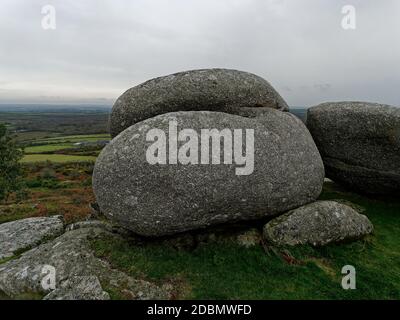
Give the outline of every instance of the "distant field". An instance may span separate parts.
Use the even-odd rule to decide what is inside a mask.
[[[48,141],[55,140],[61,140],[59,139],[68,140],[74,140],[78,139],[81,140],[94,139],[98,140],[99,139],[109,139],[111,135],[107,134],[93,134],[91,135],[74,135],[68,136],[54,137],[47,139]]]
[[[101,146],[91,145],[88,153],[87,147],[83,146],[84,147],[75,146],[75,143],[80,142],[94,142],[102,140],[110,140],[110,136],[107,134],[95,134],[91,135],[74,135],[64,136],[48,137],[41,139],[36,139],[32,141],[25,141],[21,146],[25,145],[24,149],[25,155],[21,161],[24,163],[32,163],[49,161],[59,163],[90,161],[95,161],[95,155],[99,153],[102,148]],[[61,155],[55,152],[64,150]]]
[[[18,143],[33,141],[35,141],[41,139],[47,139],[61,135],[60,133],[54,133],[42,131],[32,131],[28,132],[19,132],[15,134],[13,134],[13,139]]]
[[[83,142],[94,142],[100,140],[110,140],[111,138],[109,134],[94,134],[92,135],[81,135],[67,136],[63,136],[37,140],[36,142],[41,143],[45,143],[43,144],[49,143],[53,144],[58,143],[67,143],[72,142],[70,143]]]
[[[77,156],[71,155],[51,154],[27,154],[29,155],[25,155],[21,161],[23,163],[27,163],[44,162],[49,161],[58,163],[77,162],[94,162],[96,158],[97,157],[87,156]]]
[[[69,144],[57,144],[41,145],[29,147],[27,147],[24,149],[25,153],[30,154],[39,154],[45,152],[51,152],[65,149],[74,147],[72,143]]]
[[[299,118],[304,122],[306,122],[307,114],[307,109],[303,108],[292,108],[291,107],[290,112],[295,115]]]
[[[57,134],[65,135],[86,134],[97,134],[107,132],[109,114],[110,108],[87,108],[65,107],[61,108],[56,106],[43,109],[37,108],[32,109],[22,108],[16,106],[2,107],[0,110],[0,122],[6,123],[11,130],[16,131],[17,139],[21,142],[20,135],[25,136],[29,139],[30,134],[26,132],[33,133],[35,139],[35,132],[47,132],[48,137]]]

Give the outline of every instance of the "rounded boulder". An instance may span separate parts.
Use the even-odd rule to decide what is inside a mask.
[[[288,111],[288,105],[268,81],[256,75],[247,72],[225,69],[204,69],[177,73],[149,80],[128,90],[119,97],[113,106],[109,126],[113,138],[125,129],[138,122],[165,113],[181,111],[214,111],[241,115],[251,113],[256,115],[262,108],[271,108]]]
[[[373,232],[373,226],[367,217],[359,213],[351,207],[334,201],[318,201],[293,210],[272,220],[264,226],[263,235],[267,241],[276,245],[303,245],[307,244],[315,246],[322,246],[330,244],[359,239]]]
[[[128,128],[115,138],[102,151],[96,162],[93,177],[94,192],[102,212],[115,222],[139,234],[146,236],[162,236],[224,223],[261,218],[266,216],[279,214],[315,200],[321,192],[324,176],[324,170],[322,160],[309,132],[301,121],[289,113],[269,109],[264,111],[263,117],[249,118],[217,112],[181,112],[164,114],[138,123]]]
[[[334,103],[325,103],[308,109],[307,124],[324,161],[327,177],[360,192],[371,194],[400,195],[400,108],[373,103],[359,102],[338,102]]]

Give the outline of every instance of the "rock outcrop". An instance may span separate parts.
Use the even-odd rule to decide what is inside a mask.
[[[263,108],[272,108],[287,111],[288,105],[271,85],[267,81],[260,77],[250,73],[235,70],[221,69],[206,69],[182,72],[149,80],[142,84],[128,90],[118,98],[113,107],[110,119],[110,132],[113,137],[132,125],[144,120],[164,113],[182,111],[214,111],[242,115],[257,115]]]
[[[35,294],[46,299],[109,299],[109,295],[103,290],[107,288],[119,293],[123,289],[125,295],[129,296],[129,299],[169,299],[168,290],[146,281],[134,279],[122,272],[114,269],[106,262],[96,257],[91,248],[90,241],[104,237],[111,239],[115,236],[102,228],[84,226],[78,229],[70,231],[51,241],[42,244],[24,253],[16,259],[0,264],[0,291],[9,297],[16,298],[29,294]],[[55,279],[55,287],[51,286],[50,275],[53,269]]]
[[[287,213],[272,220],[265,225],[263,233],[264,237],[267,241],[276,245],[294,245],[309,244],[315,246],[323,246],[328,244],[359,239],[373,231],[373,226],[367,217],[359,213],[349,206],[332,201],[318,201],[311,204],[298,208]]]
[[[337,182],[347,186],[357,191],[371,194],[400,195],[400,108],[371,103],[357,102],[340,102],[336,103],[325,103],[308,109],[307,124],[324,161],[327,177]]]
[[[45,300],[110,300],[109,294],[103,290],[103,289],[97,276],[74,276],[61,283],[59,287],[52,291],[42,299]]]
[[[261,218],[265,216],[278,214],[316,200],[321,191],[324,178],[324,168],[318,151],[305,125],[294,115],[268,108],[264,110],[262,117],[250,118],[216,112],[181,112],[165,114],[143,121],[132,126],[113,139],[109,145],[103,149],[96,162],[93,177],[93,189],[102,212],[113,221],[141,235],[148,236],[161,236],[205,227],[222,223]],[[215,142],[222,154],[215,155],[209,139],[202,140],[201,135],[204,129],[216,129],[220,133],[225,129],[226,138]],[[176,151],[171,150],[171,141],[165,148],[162,133],[166,133],[166,140],[174,139],[170,133],[186,128],[192,128],[177,142]],[[148,141],[148,135],[153,137],[154,132],[160,133],[160,140]],[[246,154],[250,157],[239,165],[240,156]],[[224,146],[231,139],[232,143],[225,152]],[[157,143],[160,148],[155,152],[153,143]],[[250,133],[252,129],[254,138],[252,142]],[[171,124],[175,123],[177,127],[171,128]],[[148,158],[149,149],[151,158]]]
[[[51,217],[36,217],[19,220],[6,223],[0,224],[0,259],[11,257],[16,253],[23,250],[28,249],[38,244],[42,241],[47,239],[56,237],[63,233],[64,229],[64,225],[61,216],[55,216]]]

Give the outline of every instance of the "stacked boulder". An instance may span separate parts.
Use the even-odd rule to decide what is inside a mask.
[[[288,105],[276,91],[265,79],[250,73],[235,70],[219,69],[205,69],[178,73],[153,79],[128,90],[118,98],[113,107],[110,119],[110,133],[113,138],[127,128],[139,122],[158,115],[170,112],[187,111],[214,111],[246,116],[257,114],[267,108],[289,111]]]
[[[143,236],[159,237],[226,223],[270,217],[270,221],[263,227],[263,238],[271,244],[281,246],[305,244],[319,246],[361,238],[374,230],[371,222],[350,206],[333,201],[316,201],[321,192],[324,179],[324,164],[312,136],[302,121],[288,112],[288,105],[266,80],[249,73],[232,70],[212,69],[185,72],[151,80],[129,90],[118,99],[112,111],[110,126],[113,139],[102,151],[96,162],[93,177],[93,187],[101,212],[125,230],[103,221],[88,221],[66,226],[60,216],[31,218],[0,224],[0,297],[19,298],[28,294],[45,299],[111,299],[103,286],[130,299],[169,299],[174,296],[170,284],[160,285],[131,277],[95,255],[92,246],[92,240],[108,238],[116,240],[129,234],[125,228]],[[330,177],[368,191],[375,190],[395,193],[399,191],[399,156],[400,116],[398,110],[387,106],[372,106],[353,103],[313,107],[309,112],[308,124],[320,150]],[[257,227],[234,235],[239,244],[247,247],[259,244],[262,240]],[[52,287],[42,281],[43,274],[56,276]],[[182,242],[191,245],[190,237],[185,239],[186,234],[181,235]],[[218,238],[199,234],[196,240]],[[173,242],[171,238],[161,238],[162,243]]]
[[[296,117],[288,112],[287,103],[266,80],[252,74],[234,70],[211,69],[184,72],[150,80],[125,92],[115,103],[110,119],[110,129],[113,140],[102,151],[96,162],[93,177],[94,191],[102,213],[118,224],[142,236],[159,237],[207,227],[219,224],[277,216],[315,201],[321,193],[324,180],[324,166],[318,150],[306,126]],[[211,135],[203,136],[206,131]]]
[[[357,102],[337,102],[335,103],[325,103],[308,109],[307,125],[323,158],[327,177],[351,188],[358,192],[362,192],[370,194],[391,195],[400,196],[400,108],[373,103]]]

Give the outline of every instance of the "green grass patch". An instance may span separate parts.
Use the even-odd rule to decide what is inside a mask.
[[[355,243],[332,245],[321,248],[315,248],[304,246],[293,248],[271,248],[266,251],[260,246],[247,249],[228,242],[201,244],[192,250],[177,250],[171,247],[155,243],[135,244],[123,239],[107,239],[97,240],[93,244],[96,254],[107,259],[114,266],[134,276],[158,282],[184,282],[184,290],[177,295],[178,298],[209,299],[400,299],[400,201],[392,199],[372,199],[351,193],[326,183],[321,199],[341,199],[349,201],[363,209],[374,225],[375,229],[374,235]],[[357,290],[343,290],[341,286],[341,268],[346,265],[352,265],[356,268]]]
[[[101,140],[107,140],[111,139],[110,135],[108,134],[95,134],[91,135],[81,135],[65,136],[55,137],[47,139],[37,140],[36,143],[52,143],[50,144],[57,143],[64,143],[69,142],[73,143],[80,142],[93,142]]]
[[[69,136],[53,137],[46,140],[52,141],[50,140],[68,139],[83,139],[81,140],[88,139],[99,139],[97,140],[104,139],[110,139],[110,135],[108,134],[94,134],[90,135],[73,135]]]
[[[29,132],[21,132],[14,134],[14,138],[16,142],[20,143],[25,142],[30,142],[37,141],[43,139],[47,139],[61,135],[60,133],[56,133],[41,131],[31,131]]]
[[[23,151],[27,154],[37,154],[47,152],[52,152],[70,148],[72,148],[74,147],[72,143],[68,143],[70,144],[55,144],[43,145],[27,147]]]
[[[11,205],[1,205],[0,208],[0,224],[17,220],[29,217],[33,215],[35,211],[32,205],[30,204],[15,204]]]
[[[28,154],[23,157],[21,161],[23,163],[27,163],[44,162],[48,161],[58,163],[79,162],[94,162],[96,159],[96,157],[90,156],[76,156],[72,155],[52,154]]]

